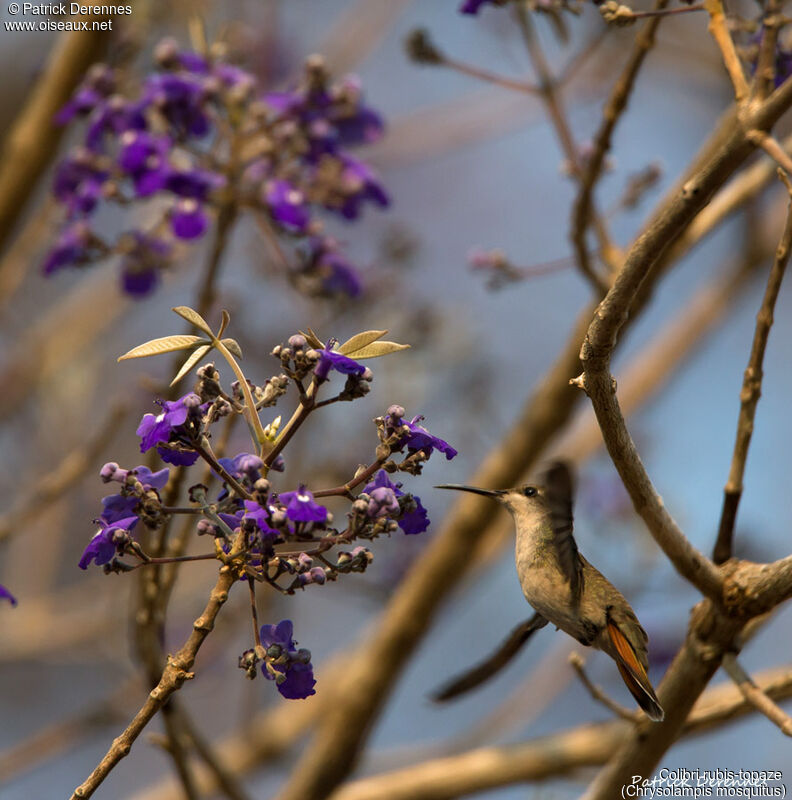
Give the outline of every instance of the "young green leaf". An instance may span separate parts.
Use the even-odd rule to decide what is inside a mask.
[[[356,360],[360,360],[378,357],[410,348],[410,345],[397,343],[388,341],[375,341],[370,344],[348,355]]]
[[[212,348],[212,344],[206,344],[196,349],[186,360],[172,381],[170,385],[173,386],[193,368],[197,363],[203,359]]]
[[[240,346],[236,340],[232,338],[225,338],[220,341],[232,354],[239,358],[242,358],[242,351]]]
[[[172,335],[151,340],[140,345],[132,349],[118,358],[118,361],[135,358],[139,358],[144,357],[182,350],[188,350],[201,344],[206,343],[206,339],[192,335]]]
[[[301,331],[300,330],[300,334],[304,336],[312,348],[317,349],[324,349],[324,344],[317,336],[311,328],[307,328],[307,332]]]
[[[387,330],[371,330],[362,332],[353,336],[337,348],[338,352],[351,357],[359,350],[379,339],[387,333]]]
[[[217,334],[217,338],[221,338],[225,331],[230,321],[230,315],[227,310],[223,309],[221,313],[222,315],[221,320],[221,324]]]
[[[212,338],[214,335],[207,322],[194,310],[186,306],[180,306],[172,308],[174,312],[204,332]]]

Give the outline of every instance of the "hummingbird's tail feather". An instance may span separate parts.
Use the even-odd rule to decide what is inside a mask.
[[[642,710],[654,721],[663,721],[664,713],[648,677],[645,669],[638,659],[632,646],[629,641],[618,627],[612,620],[608,620],[607,629],[609,636],[617,657],[616,661],[621,675],[627,687]]]

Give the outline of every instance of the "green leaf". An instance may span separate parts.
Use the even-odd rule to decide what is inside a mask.
[[[298,332],[304,336],[312,348],[317,349],[324,349],[324,344],[317,336],[311,328],[307,328],[307,332],[301,331]]]
[[[349,357],[353,357],[357,351],[378,340],[388,332],[387,330],[371,330],[362,332],[353,336],[337,348],[337,351]]]
[[[197,348],[186,360],[172,381],[170,385],[173,386],[193,368],[197,363],[203,359],[212,348],[211,343]]]
[[[232,338],[226,338],[221,340],[221,342],[231,353],[239,358],[242,358],[242,351],[240,346],[236,340]]]
[[[145,357],[164,353],[190,349],[207,341],[201,337],[190,335],[174,335],[165,337],[154,339],[137,346],[118,358],[118,361],[135,358]]]
[[[221,323],[220,327],[217,334],[217,338],[221,338],[225,331],[230,321],[230,315],[227,310],[223,309],[221,313],[222,314]]]
[[[354,352],[350,356],[356,360],[360,360],[379,357],[410,348],[410,345],[397,343],[388,341],[375,341],[370,344]]]
[[[172,308],[174,312],[204,332],[211,337],[215,337],[207,322],[194,310],[186,306],[180,306]]]

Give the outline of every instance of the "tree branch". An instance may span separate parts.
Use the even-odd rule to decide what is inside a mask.
[[[41,75],[29,94],[27,102],[3,143],[0,162],[0,250],[26,206],[27,200],[57,149],[62,131],[53,122],[56,113],[67,101],[91,64],[100,57],[110,36],[107,32],[76,31],[63,33],[58,37]],[[92,15],[84,20],[97,18]]]
[[[717,539],[713,553],[715,564],[720,564],[731,558],[733,547],[733,538],[737,512],[742,493],[744,471],[753,430],[756,410],[761,393],[764,354],[773,320],[774,308],[789,258],[792,245],[792,194],[790,198],[784,230],[778,245],[757,319],[751,350],[740,393],[741,404],[733,453],[729,474],[724,490],[724,497]]]
[[[624,111],[642,65],[648,53],[654,45],[656,31],[661,19],[658,16],[647,21],[637,35],[627,63],[615,84],[603,109],[601,126],[594,138],[593,150],[582,171],[579,183],[579,190],[573,207],[570,237],[581,269],[590,269],[588,248],[586,242],[586,232],[592,215],[593,190],[601,175],[606,156],[610,149],[612,136],[616,126]],[[658,11],[667,5],[668,0],[657,0],[655,7]]]
[[[204,611],[194,623],[191,635],[175,656],[169,657],[159,682],[128,726],[113,742],[105,756],[87,779],[74,792],[70,800],[82,800],[91,796],[121,759],[128,755],[134,742],[149,722],[175,692],[179,690],[185,681],[195,676],[190,671],[203,641],[213,628],[217,615],[228,597],[228,593],[235,580],[232,569],[224,566],[212,591]]]
[[[476,749],[454,756],[436,759],[405,768],[360,779],[344,786],[332,795],[332,800],[445,800],[520,782],[536,781],[555,776],[568,776],[573,769],[604,763],[633,725],[620,719],[592,725],[587,725],[520,744]],[[696,735],[740,718],[754,710],[736,687],[727,683],[708,690],[695,705],[683,727],[683,736]],[[757,676],[757,683],[769,697],[779,699],[792,697],[792,667],[770,669]]]
[[[777,705],[751,678],[742,667],[733,654],[727,654],[723,659],[723,667],[737,686],[744,698],[757,710],[764,715],[772,722],[787,736],[792,736],[792,718]]]

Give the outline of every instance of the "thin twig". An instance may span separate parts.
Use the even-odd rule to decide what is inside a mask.
[[[738,104],[747,98],[749,89],[742,66],[729,30],[723,6],[722,0],[705,0],[705,7],[710,16],[709,30],[721,52],[725,66],[733,85],[736,100]]]
[[[756,410],[761,393],[764,356],[772,322],[775,305],[789,258],[792,245],[792,189],[785,227],[778,245],[757,319],[748,364],[745,371],[740,396],[740,409],[735,442],[729,474],[724,490],[724,497],[717,539],[713,552],[713,559],[717,565],[724,562],[732,556],[734,530],[737,512],[742,493],[744,471],[753,430]]]
[[[558,137],[562,150],[570,166],[572,174],[579,181],[583,174],[580,159],[580,155],[565,114],[561,96],[528,12],[522,5],[517,5],[514,11],[528,52],[539,79],[539,90],[548,114]],[[604,222],[592,204],[590,216],[599,240],[599,248],[606,262],[615,251]],[[587,256],[578,260],[578,267],[600,296],[607,291],[607,285],[603,278],[595,271]]]
[[[460,73],[499,87],[532,95],[540,94],[539,88],[527,82],[501,75],[449,57],[441,53],[437,65],[447,67]]]
[[[601,176],[614,131],[626,107],[644,61],[654,44],[659,18],[653,18],[648,21],[637,35],[626,65],[615,84],[603,109],[600,127],[593,141],[593,149],[580,176],[579,190],[573,206],[570,237],[581,269],[592,271],[586,239],[586,234],[593,212],[593,192],[597,182]],[[667,4],[668,0],[657,0],[655,10],[662,10]]]
[[[596,686],[589,678],[585,671],[585,660],[576,652],[572,652],[569,657],[569,662],[579,678],[594,700],[600,703],[613,712],[616,716],[634,723],[640,718],[639,714],[626,708],[608,696],[601,688]]]
[[[777,0],[765,0],[762,19],[761,36],[755,74],[751,88],[751,96],[760,100],[765,99],[773,89],[776,75],[776,68],[775,68],[778,33],[781,21],[777,14],[778,8]]]
[[[382,466],[387,459],[383,458],[376,460],[370,465],[355,475],[355,477],[345,484],[330,489],[320,490],[313,493],[315,497],[344,496],[348,496],[354,488],[369,480]]]
[[[792,174],[792,158],[774,137],[762,131],[756,130],[751,130],[746,134],[752,142],[762,149],[788,174]]]
[[[741,693],[749,703],[778,727],[784,735],[792,737],[792,718],[782,709],[759,687],[742,667],[733,654],[728,654],[723,658],[722,665],[739,689]]]

